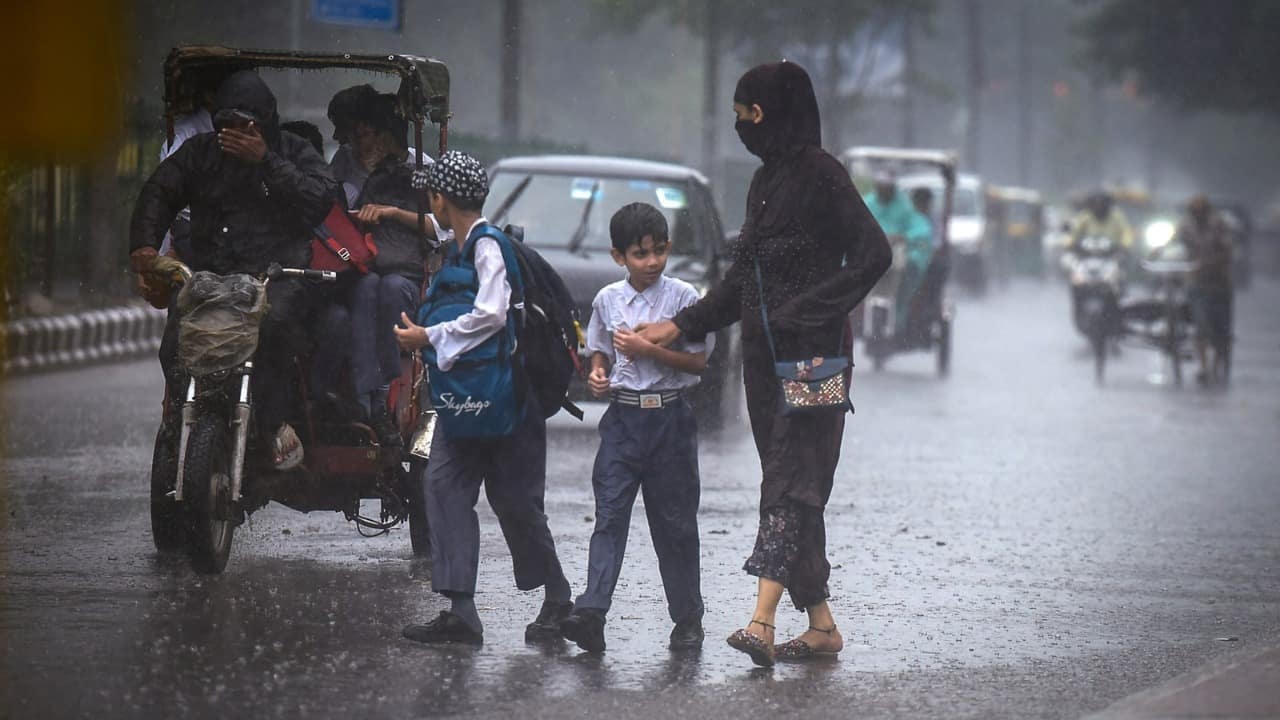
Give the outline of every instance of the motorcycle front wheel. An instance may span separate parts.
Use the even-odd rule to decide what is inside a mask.
[[[171,494],[174,488],[177,464],[177,431],[168,429],[162,425],[155,439],[150,480],[150,516],[153,541],[158,552],[176,552],[185,548],[187,537],[182,510]]]
[[[188,516],[188,551],[194,571],[205,574],[217,574],[223,571],[228,561],[235,527],[235,512],[231,498],[230,455],[230,431],[225,420],[212,413],[204,412],[197,418],[189,437],[183,475],[183,494]]]

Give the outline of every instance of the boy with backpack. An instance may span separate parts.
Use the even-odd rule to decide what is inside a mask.
[[[713,335],[701,343],[684,341],[669,349],[648,342],[635,332],[642,325],[667,320],[700,298],[692,285],[664,274],[670,246],[666,219],[654,206],[635,202],[620,209],[609,222],[613,259],[627,270],[627,278],[604,287],[595,297],[586,338],[592,366],[588,381],[592,394],[612,400],[599,425],[600,444],[592,475],[596,512],[595,526],[590,542],[587,590],[576,600],[574,612],[560,624],[561,635],[589,652],[605,651],[604,626],[624,557],[632,508],[638,492],[642,492],[671,619],[676,624],[670,636],[671,650],[700,649],[704,637],[697,518],[700,490],[695,415],[683,393],[698,382],[714,343]]]
[[[440,271],[434,277],[416,323],[403,314],[395,332],[402,349],[422,351],[430,372],[431,398],[439,419],[426,472],[426,508],[433,559],[432,588],[450,599],[452,606],[430,622],[404,627],[403,636],[417,642],[482,644],[483,628],[474,602],[479,560],[479,527],[475,507],[482,483],[511,552],[517,588],[525,591],[544,586],[546,598],[536,619],[526,629],[526,642],[559,640],[558,623],[572,610],[570,587],[562,571],[544,511],[546,439],[545,415],[535,395],[518,378],[512,355],[515,339],[514,306],[522,305],[523,285],[511,238],[490,223],[480,213],[489,188],[485,168],[471,156],[453,150],[413,178],[415,185],[426,190],[436,222],[456,236]]]

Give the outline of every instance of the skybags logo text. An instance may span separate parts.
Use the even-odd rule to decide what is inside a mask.
[[[447,411],[452,411],[455,417],[465,414],[472,414],[478,417],[483,411],[489,408],[493,403],[488,400],[474,400],[469,394],[462,402],[457,401],[452,393],[443,393],[440,397],[440,403],[435,405],[435,409],[440,412]]]

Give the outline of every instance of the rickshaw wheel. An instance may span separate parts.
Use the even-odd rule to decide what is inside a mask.
[[[182,550],[186,544],[186,535],[181,508],[171,495],[176,477],[177,453],[177,442],[173,431],[166,432],[163,423],[157,434],[154,446],[150,478],[150,516],[153,541],[158,552],[174,552]]]
[[[415,457],[411,462],[405,494],[408,506],[408,524],[413,557],[431,557],[431,545],[425,505],[425,477],[428,461]]]
[[[184,498],[187,505],[189,537],[188,549],[193,568],[197,573],[216,574],[223,572],[228,561],[236,523],[230,497],[231,489],[228,429],[223,419],[212,413],[204,413],[197,420],[189,437],[183,477]]]
[[[940,378],[949,376],[952,347],[952,331],[950,319],[942,318],[939,322],[939,328],[937,342],[937,371]]]
[[[1107,337],[1105,333],[1096,333],[1091,339],[1091,344],[1093,349],[1095,370],[1095,382],[1099,385],[1103,384],[1105,373],[1105,369],[1107,354]]]

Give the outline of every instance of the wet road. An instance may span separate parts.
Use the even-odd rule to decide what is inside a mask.
[[[699,657],[672,656],[664,647],[669,625],[643,513],[634,515],[630,551],[608,628],[609,651],[601,657],[524,646],[521,631],[539,607],[540,594],[515,592],[496,522],[485,508],[480,596],[487,643],[479,650],[423,647],[398,638],[403,624],[432,617],[444,604],[429,591],[430,566],[410,559],[407,531],[364,540],[337,514],[301,514],[271,505],[240,530],[226,574],[205,579],[151,549],[145,483],[155,422],[158,370],[147,362],[5,381],[3,392],[5,447],[0,523],[0,717],[386,717],[465,716],[727,718],[800,711],[811,717],[1078,717],[1208,660],[1280,640],[1280,326],[1280,285],[1262,282],[1239,299],[1236,377],[1227,393],[1168,387],[1155,354],[1133,348],[1114,361],[1106,387],[1096,389],[1085,344],[1069,330],[1064,289],[1026,284],[982,301],[960,299],[953,376],[937,381],[929,355],[901,356],[881,374],[859,368],[843,459],[828,516],[833,602],[847,645],[839,661],[756,671],[721,639],[749,617],[755,583],[739,571],[754,536],[758,462],[743,430],[703,443],[703,565],[709,641]],[[592,508],[588,474],[596,440],[592,429],[559,419],[551,435],[548,507],[561,556],[577,592],[583,580]],[[780,615],[780,637],[804,628],[801,614]]]

